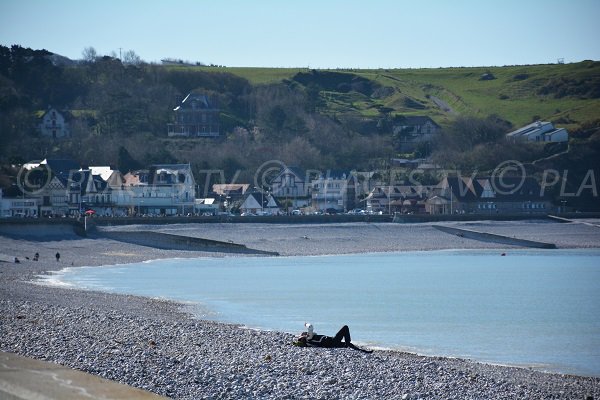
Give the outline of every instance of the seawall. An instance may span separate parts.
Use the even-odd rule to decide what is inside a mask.
[[[474,240],[504,244],[514,246],[518,246],[534,248],[551,249],[556,249],[556,245],[552,243],[547,243],[522,239],[506,236],[476,231],[467,229],[450,227],[445,226],[433,225],[433,227],[443,232]]]
[[[133,244],[168,250],[204,251],[234,253],[272,255],[278,255],[278,253],[266,251],[251,249],[242,244],[192,237],[159,232],[145,231],[103,231],[100,229],[94,233],[100,237]]]
[[[29,238],[39,240],[55,240],[76,239],[86,235],[83,224],[77,220],[68,218],[60,219],[31,219],[16,218],[12,219],[0,219],[0,235],[22,238]]]

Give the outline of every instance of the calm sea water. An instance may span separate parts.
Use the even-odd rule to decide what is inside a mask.
[[[428,355],[456,356],[494,363],[527,366],[549,371],[600,376],[600,250],[509,250],[501,257],[502,250],[488,251],[440,251],[305,257],[243,257],[164,260],[135,264],[88,268],[69,268],[50,278],[53,282],[83,288],[172,299],[194,303],[199,317],[244,324],[250,327],[298,333],[306,320],[314,324],[316,332],[333,335],[342,324],[349,324],[354,342],[373,346],[406,350]]]

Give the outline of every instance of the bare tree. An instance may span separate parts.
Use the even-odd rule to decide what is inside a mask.
[[[91,47],[86,47],[82,52],[82,57],[83,61],[91,63],[95,62],[98,57],[98,55],[95,49],[96,48],[89,46]]]
[[[139,65],[142,61],[140,57],[132,50],[127,50],[123,55],[122,62],[125,64],[135,65]]]

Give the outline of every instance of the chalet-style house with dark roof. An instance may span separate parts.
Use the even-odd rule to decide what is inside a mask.
[[[411,152],[415,150],[419,144],[431,142],[441,130],[440,126],[427,116],[399,116],[394,119],[392,131],[398,140],[399,151],[404,152]]]
[[[433,214],[477,213],[484,214],[495,214],[499,213],[514,214],[548,213],[552,206],[551,197],[543,191],[537,181],[531,177],[504,177],[447,177],[438,184],[426,202],[426,212]]]
[[[58,139],[70,136],[70,131],[67,119],[69,118],[69,113],[61,113],[54,108],[50,107],[40,118],[40,123],[38,126],[40,132],[42,136],[49,137],[53,139]]]
[[[168,132],[168,137],[218,137],[220,128],[219,117],[220,111],[215,101],[205,95],[194,93],[190,93],[174,110],[175,118],[175,122],[167,124]]]

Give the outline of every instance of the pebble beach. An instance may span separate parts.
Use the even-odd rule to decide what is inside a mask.
[[[416,250],[463,249],[507,249],[507,246],[467,239],[440,232],[428,224],[350,223],[346,224],[191,224],[106,227],[84,239],[64,231],[37,231],[0,232],[0,252],[4,259],[19,258],[20,263],[0,262],[0,350],[60,364],[176,399],[298,399],[600,399],[600,377],[587,377],[548,373],[531,368],[491,365],[458,358],[427,357],[403,352],[376,350],[372,355],[347,349],[298,348],[290,345],[295,336],[290,333],[252,330],[240,326],[196,319],[186,305],[164,300],[80,290],[39,284],[37,277],[66,267],[97,266],[167,258],[256,256],[251,254],[231,254],[225,249],[205,249],[201,251],[157,249],[151,238],[142,245],[108,239],[105,235],[118,231],[152,231],[238,243],[262,252],[276,252],[282,255],[317,255]],[[551,243],[560,248],[600,248],[600,228],[584,224],[541,221],[448,223],[453,226]],[[40,261],[32,261],[36,251],[40,256]],[[54,258],[57,252],[61,255],[59,262]]]

